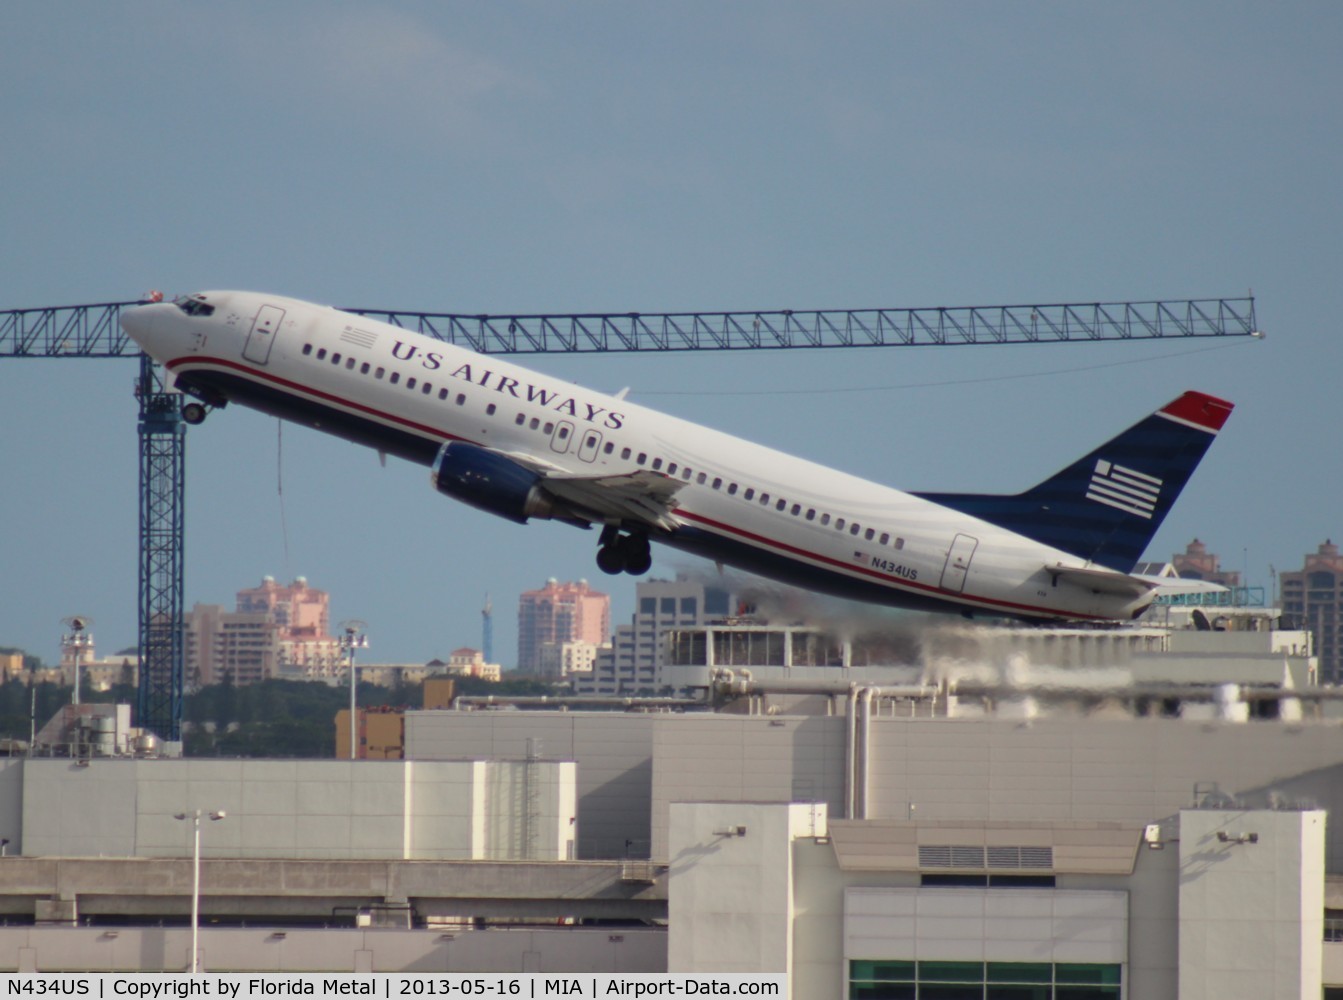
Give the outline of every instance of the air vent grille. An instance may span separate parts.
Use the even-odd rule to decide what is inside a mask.
[[[1028,846],[1003,846],[985,847],[965,845],[920,845],[919,850],[919,867],[923,869],[944,869],[953,868],[970,869],[1049,870],[1053,868],[1052,847]]]

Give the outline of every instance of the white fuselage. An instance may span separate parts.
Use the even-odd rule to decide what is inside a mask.
[[[238,292],[205,293],[213,312],[192,314],[170,303],[141,307],[124,325],[141,346],[193,392],[262,409],[427,465],[444,442],[462,441],[529,460],[565,476],[613,476],[644,470],[683,482],[674,499],[673,530],[652,532],[652,539],[794,584],[877,603],[1029,618],[1128,620],[1150,602],[1150,596],[1101,592],[1048,573],[1046,566],[1086,567],[1085,560],[936,503],[518,366],[498,355],[484,355],[361,316],[282,297]]]

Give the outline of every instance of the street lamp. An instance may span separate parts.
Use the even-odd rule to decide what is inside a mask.
[[[72,658],[74,667],[74,688],[72,705],[80,706],[80,661],[85,649],[92,648],[94,640],[92,635],[86,631],[93,621],[88,616],[78,615],[61,619],[66,630],[62,635],[61,641],[62,653]]]
[[[201,821],[203,812],[200,808],[193,811],[174,814],[176,820],[191,820],[193,824],[193,878],[191,924],[192,933],[191,940],[191,951],[188,971],[192,974],[197,974],[201,971],[199,959],[199,915]],[[225,819],[226,811],[218,810],[207,813],[209,820],[216,821]]]
[[[357,722],[356,715],[357,707],[355,650],[368,647],[367,637],[364,633],[367,626],[364,621],[351,619],[341,623],[340,627],[342,632],[338,639],[339,644],[346,657],[350,684],[349,733],[349,760],[357,759]]]

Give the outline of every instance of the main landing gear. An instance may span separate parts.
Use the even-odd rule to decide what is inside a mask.
[[[618,528],[609,524],[602,530],[597,557],[597,565],[605,574],[616,575],[624,572],[637,576],[648,572],[652,562],[651,547],[647,536],[642,534],[621,534]]]
[[[201,401],[192,401],[184,403],[181,408],[182,419],[189,425],[200,425],[212,410],[219,409],[227,405],[227,398],[217,393],[212,392],[207,394],[203,393],[199,394]]]

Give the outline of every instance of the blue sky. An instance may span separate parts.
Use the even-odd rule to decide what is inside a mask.
[[[217,3],[129,1],[1,6],[0,309],[136,298],[147,290],[258,289],[340,305],[469,312],[915,306],[1233,296],[1254,289],[1265,340],[530,359],[535,367],[689,417],[902,488],[1010,492],[1030,485],[1189,387],[1228,397],[1239,408],[1148,552],[1163,559],[1197,536],[1258,585],[1343,529],[1338,458],[1343,347],[1328,304],[1342,273],[1343,6],[1331,2],[937,3]],[[553,524],[513,525],[436,496],[424,471],[294,427],[233,407],[189,433],[186,602],[230,603],[237,588],[300,574],[332,593],[333,617],[368,621],[374,660],[421,661],[479,641],[482,597],[493,594],[497,659],[513,659],[516,595],[552,576],[610,585],[617,622],[632,611],[632,583],[597,577],[592,536]],[[102,652],[135,643],[136,441],[133,361],[1,362],[0,641],[54,660],[62,616],[89,613]],[[694,567],[688,557],[657,551],[654,575]]]

